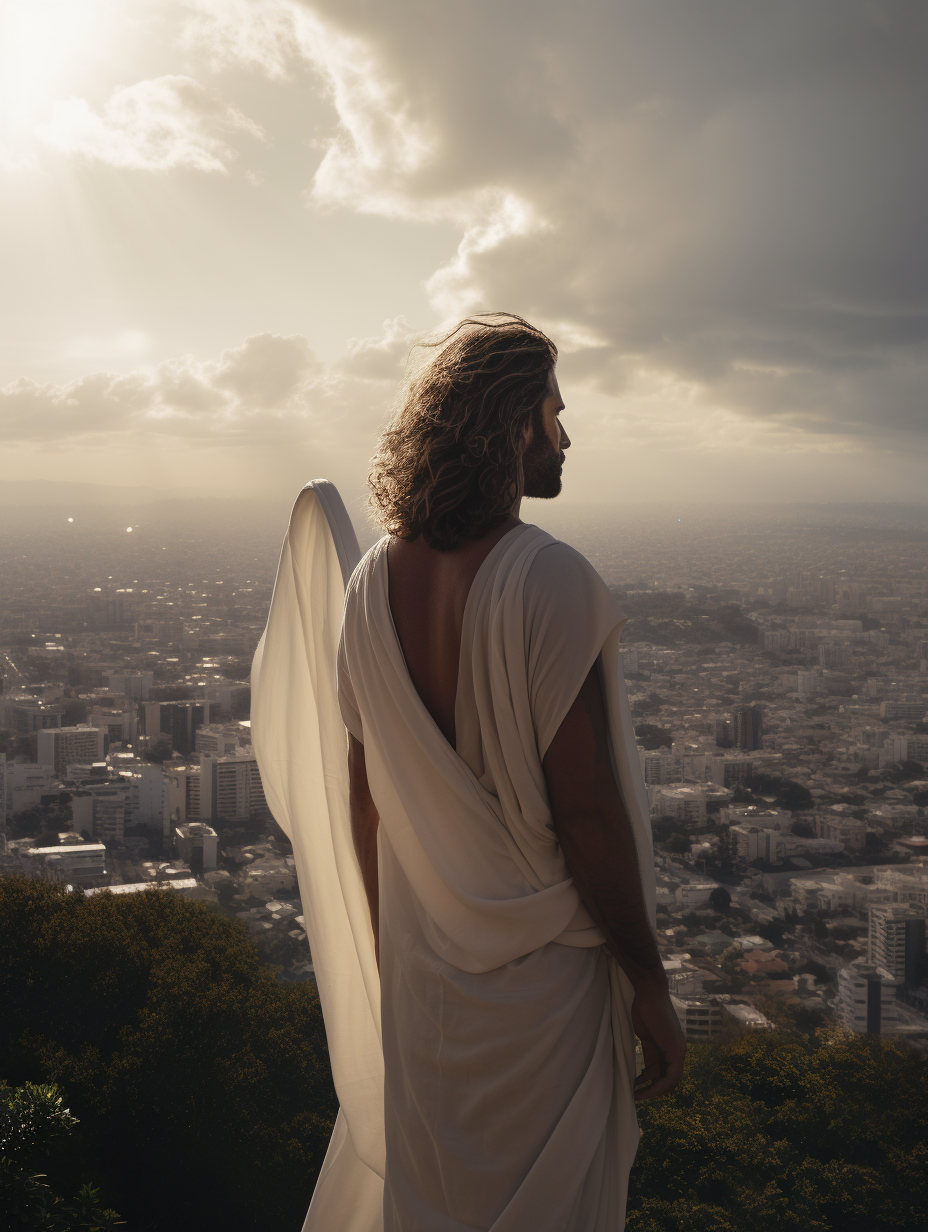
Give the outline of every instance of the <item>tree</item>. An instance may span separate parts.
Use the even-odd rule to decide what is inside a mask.
[[[12,1226],[27,1232],[104,1232],[122,1222],[115,1211],[99,1206],[97,1188],[84,1181],[71,1201],[61,1198],[46,1181],[47,1175],[34,1169],[54,1167],[60,1181],[74,1163],[66,1149],[74,1146],[74,1129],[78,1122],[64,1106],[63,1096],[57,1086],[28,1083],[15,1090],[0,1081],[0,1209]]]
[[[815,829],[809,822],[801,820],[797,820],[792,823],[790,828],[792,833],[798,837],[815,838]]]
[[[50,883],[13,878],[0,882],[0,1049],[11,1082],[55,1082],[65,1089],[77,1117],[90,1175],[106,1176],[107,1200],[134,1224],[183,1230],[221,1227],[227,1232],[300,1226],[337,1112],[318,998],[313,984],[279,981],[263,965],[242,924],[166,890],[85,898]]]
[[[717,857],[721,873],[730,872],[734,864],[735,846],[728,826],[720,831],[717,852]]]
[[[869,830],[865,835],[864,845],[866,851],[871,854],[879,854],[885,849],[885,838],[880,834]]]
[[[627,1225],[629,1232],[781,1232],[923,1232],[928,1204],[928,1138],[923,1111],[928,1092],[928,1064],[920,1056],[873,1037],[848,1035],[823,1025],[807,1033],[797,1021],[718,1045],[689,1045],[684,1079],[668,1096],[638,1106],[642,1137],[630,1179]]]
[[[218,901],[221,906],[228,907],[234,898],[236,893],[236,888],[233,881],[229,880],[221,882],[217,891]]]
[[[691,847],[691,841],[688,836],[679,832],[673,832],[665,844],[667,849],[670,853],[683,855],[689,852]]]
[[[721,886],[717,886],[709,895],[709,905],[716,911],[722,914],[727,914],[731,905],[731,896],[728,890]]]
[[[665,747],[669,749],[672,745],[673,739],[673,734],[670,730],[654,724],[642,722],[635,725],[635,736],[644,749],[651,751]]]
[[[166,734],[159,734],[147,747],[142,754],[143,759],[155,764],[162,764],[173,757],[173,745],[170,737]]]
[[[913,801],[916,806],[921,808],[928,807],[928,791],[918,791],[913,794]]]

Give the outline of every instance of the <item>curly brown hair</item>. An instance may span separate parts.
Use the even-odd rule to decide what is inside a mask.
[[[508,516],[519,491],[524,430],[530,422],[541,432],[541,408],[557,358],[557,346],[540,330],[515,314],[493,313],[465,319],[436,341],[419,345],[438,349],[438,354],[411,379],[401,405],[380,439],[368,479],[375,518],[386,532],[408,541],[422,537],[430,547],[446,552],[490,532]]]

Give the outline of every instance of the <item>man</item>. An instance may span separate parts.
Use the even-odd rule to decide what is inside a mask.
[[[385,1232],[613,1232],[623,1226],[628,1174],[639,1138],[633,1103],[663,1094],[680,1081],[685,1045],[670,999],[653,930],[653,871],[647,815],[616,646],[625,616],[585,558],[519,518],[521,497],[555,497],[569,440],[561,424],[554,343],[521,318],[506,315],[467,320],[437,345],[435,357],[411,383],[402,407],[381,440],[370,478],[373,508],[388,535],[363,558],[348,586],[338,664],[339,701],[348,734],[351,830],[367,897],[380,972],[386,1156],[382,1220]],[[634,1035],[641,1039],[645,1065],[635,1084]]]

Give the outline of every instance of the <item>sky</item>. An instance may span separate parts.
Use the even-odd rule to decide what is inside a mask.
[[[928,8],[919,0],[472,0],[465,5],[419,0],[0,0],[0,433],[3,477],[199,490],[203,493],[278,498],[323,475],[359,500],[379,428],[389,417],[414,340],[476,311],[518,311],[556,340],[570,449],[563,496],[567,503],[928,500],[928,159]]]

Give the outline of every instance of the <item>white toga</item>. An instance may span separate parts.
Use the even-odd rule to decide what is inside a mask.
[[[369,1012],[343,981],[332,993],[319,983],[331,1049],[340,1024],[355,1035],[356,1064],[336,1040],[332,1065],[342,1110],[306,1224],[311,1232],[615,1232],[623,1226],[628,1175],[639,1139],[633,1095],[635,1059],[629,983],[606,951],[569,875],[553,830],[541,760],[594,662],[601,662],[617,780],[634,829],[644,895],[653,919],[654,880],[648,815],[617,647],[624,614],[586,558],[532,525],[519,525],[503,537],[482,563],[466,600],[455,710],[457,748],[451,748],[425,708],[408,675],[389,609],[386,539],[367,552],[348,584],[338,657],[338,700],[344,724],[364,746],[369,784],[379,814],[382,1106],[371,1056],[371,1033],[353,1019],[376,1011],[357,900],[358,874],[345,893],[350,938],[360,955],[357,987],[367,987]],[[326,945],[324,918],[310,937],[318,976]],[[332,819],[336,849],[343,840],[345,815]]]

